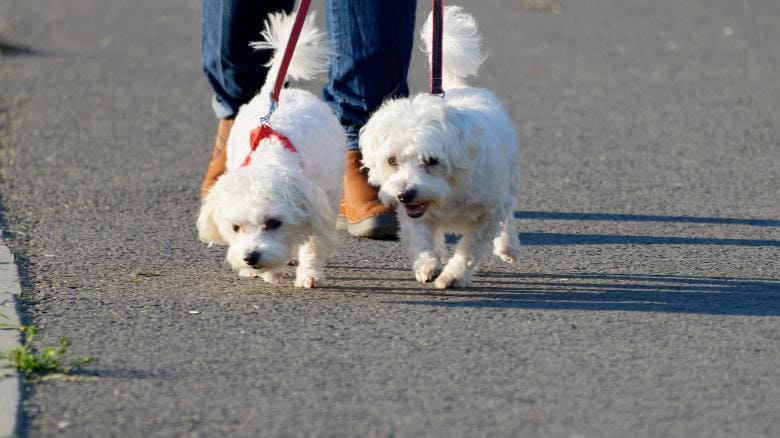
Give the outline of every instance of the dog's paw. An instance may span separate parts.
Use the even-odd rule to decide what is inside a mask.
[[[252,269],[246,268],[248,269],[240,269],[237,274],[241,277],[251,278],[255,278],[260,277],[260,276],[259,272],[253,269]]]
[[[459,288],[468,286],[470,282],[467,278],[462,278],[462,277],[450,272],[443,272],[436,278],[434,282],[434,286],[439,289],[455,288]]]
[[[425,263],[416,267],[415,272],[416,280],[421,283],[426,283],[432,281],[440,272],[440,268],[434,263]]]
[[[315,288],[320,287],[324,285],[324,277],[315,273],[308,274],[296,277],[295,283],[295,287],[304,288]]]
[[[498,246],[494,248],[493,254],[499,257],[503,261],[509,264],[514,265],[518,263],[520,257],[520,253],[519,249],[514,249],[510,246],[506,246],[498,247]]]
[[[421,283],[431,282],[441,272],[438,260],[432,258],[419,258],[414,264],[413,269],[415,273],[416,280]]]
[[[287,265],[288,266],[296,267],[300,264],[299,263],[298,259],[293,258],[293,259],[288,260]]]
[[[270,284],[277,284],[281,282],[283,277],[283,274],[279,272],[263,272],[260,276],[264,281]]]

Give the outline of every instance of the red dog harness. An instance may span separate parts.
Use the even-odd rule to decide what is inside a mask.
[[[270,125],[270,118],[277,106],[279,101],[279,95],[283,86],[287,71],[293,55],[294,50],[301,32],[304,21],[311,2],[311,0],[302,0],[299,6],[283,56],[277,75],[273,89],[270,95],[270,105],[268,114],[260,119],[261,124],[250,132],[250,150],[240,167],[246,167],[251,161],[251,155],[257,148],[262,140],[266,138],[274,138],[281,142],[284,148],[292,152],[298,154],[297,150],[288,138],[274,130]]]
[[[248,166],[251,161],[252,154],[257,148],[262,140],[266,138],[273,138],[281,142],[284,148],[292,152],[297,154],[298,151],[287,137],[277,132],[269,124],[262,124],[250,132],[250,151],[245,158],[241,166],[241,167]]]

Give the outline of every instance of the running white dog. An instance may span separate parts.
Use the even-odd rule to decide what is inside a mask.
[[[342,188],[345,136],[341,125],[327,105],[307,91],[288,88],[281,91],[279,104],[271,119],[273,129],[290,140],[294,148],[286,147],[279,137],[268,137],[262,140],[246,166],[241,166],[250,153],[250,132],[258,126],[260,118],[269,112],[269,97],[295,16],[278,13],[268,16],[263,34],[267,41],[253,43],[254,48],[275,50],[264,88],[246,105],[240,108],[227,143],[227,171],[215,184],[202,204],[197,223],[200,239],[210,244],[228,244],[227,261],[242,276],[263,278],[268,283],[278,283],[282,277],[281,271],[290,259],[298,259],[295,286],[309,288],[324,284],[324,261],[336,248],[335,220]],[[288,79],[308,79],[327,68],[328,51],[322,44],[323,34],[314,27],[314,18],[312,13],[306,20],[288,71]]]
[[[443,56],[443,78],[446,97],[425,94],[387,102],[373,115],[361,132],[360,139],[364,164],[369,170],[369,182],[380,187],[380,198],[385,204],[402,204],[398,211],[402,239],[413,260],[413,269],[419,282],[433,281],[437,288],[463,287],[469,284],[473,273],[488,251],[492,239],[495,254],[508,263],[515,263],[521,252],[513,215],[521,185],[518,142],[508,114],[492,92],[467,86],[464,78],[475,75],[484,58],[480,47],[481,39],[474,19],[457,7],[446,7],[444,15]],[[447,256],[445,233],[462,234],[453,255],[442,269],[442,265]],[[421,32],[430,59],[431,19],[430,15]]]

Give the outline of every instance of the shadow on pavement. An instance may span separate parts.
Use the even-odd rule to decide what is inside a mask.
[[[41,55],[42,53],[30,47],[19,44],[14,43],[0,37],[0,55],[7,56],[30,56]]]
[[[536,211],[515,211],[515,217],[519,219],[546,220],[569,220],[592,221],[612,221],[635,222],[674,222],[689,223],[756,226],[780,227],[780,220],[774,219],[725,218],[718,218],[687,216],[670,216],[648,215],[622,214],[595,213],[556,212]]]
[[[519,233],[520,242],[524,245],[538,246],[551,245],[707,245],[730,246],[774,247],[780,247],[780,240],[699,237],[656,236],[564,233],[530,232]],[[525,211],[516,211],[515,217],[521,219],[544,220],[608,221],[645,222],[671,222],[726,225],[738,225],[768,227],[780,227],[780,220],[770,219],[716,218],[685,216],[668,216],[592,213]],[[452,244],[457,242],[457,236],[447,236],[447,243]]]
[[[620,245],[703,245],[736,246],[780,247],[780,240],[758,239],[742,239],[698,237],[653,236],[629,235],[588,234],[566,233],[555,233],[536,232],[532,233],[518,233],[522,245],[540,246],[545,245],[599,245],[603,244]],[[449,244],[453,239],[448,239]]]
[[[447,307],[482,307],[569,310],[615,311],[680,313],[764,316],[780,316],[780,281],[764,279],[744,279],[720,277],[703,277],[619,274],[571,274],[557,275],[535,274],[504,274],[486,273],[483,277],[475,279],[475,287],[467,291],[430,292],[428,296],[453,298],[447,301],[425,299],[404,301],[405,304],[442,306]]]
[[[568,274],[522,274],[487,272],[477,274],[471,288],[440,291],[433,289],[432,285],[417,285],[409,272],[407,278],[408,287],[349,286],[333,287],[338,290],[392,295],[402,300],[393,302],[403,304],[458,308],[510,308],[525,309],[648,312],[756,316],[780,316],[780,280],[666,275],[576,273]]]
[[[130,369],[91,368],[87,367],[72,372],[72,376],[91,377],[102,379],[135,380],[147,379],[168,380],[172,380],[176,377],[173,373],[164,371],[145,371]]]
[[[488,272],[478,273],[469,289],[440,291],[429,285],[416,284],[411,271],[402,270],[398,276],[382,274],[382,281],[402,281],[410,287],[383,287],[379,285],[335,286],[336,291],[386,294],[401,298],[403,304],[448,307],[468,307],[610,311],[685,313],[724,315],[780,316],[780,280],[767,278],[759,279],[720,277],[666,275],[578,273],[566,274],[531,274]],[[561,233],[528,232],[519,234],[522,246],[562,245],[710,245],[772,247],[780,247],[780,240],[758,239]],[[767,219],[717,218],[682,216],[664,216],[588,213],[517,211],[514,216],[521,219],[554,220],[672,222],[771,227],[780,226],[780,220]],[[344,266],[345,269],[396,271],[386,267],[369,267],[361,268]],[[457,243],[458,236],[447,236],[447,244]],[[340,279],[349,282],[349,277]]]

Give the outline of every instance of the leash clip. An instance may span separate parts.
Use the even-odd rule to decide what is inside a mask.
[[[270,119],[272,115],[277,108],[278,104],[276,100],[275,101],[273,97],[273,93],[274,92],[270,93],[270,105],[268,113],[260,118],[260,123],[263,124],[270,124]]]

